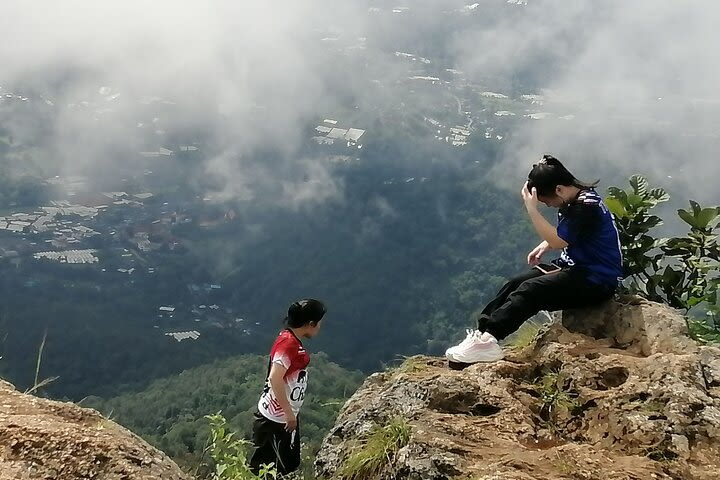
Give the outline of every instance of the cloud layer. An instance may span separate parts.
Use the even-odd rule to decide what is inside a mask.
[[[645,173],[677,193],[717,203],[720,199],[715,183],[720,167],[715,157],[720,146],[720,64],[712,46],[720,43],[720,34],[716,26],[720,17],[720,5],[710,1],[672,2],[634,1],[573,2],[530,0],[524,14],[507,19],[482,32],[465,32],[458,35],[457,44],[466,46],[460,67],[476,74],[498,73],[507,76],[527,70],[537,81],[537,93],[545,94],[547,111],[558,116],[572,114],[575,118],[570,121],[538,121],[529,123],[506,144],[504,160],[498,171],[525,171],[533,159],[546,152],[554,152],[580,174],[592,177],[612,171]]]
[[[297,151],[312,127],[308,122],[330,112],[357,107],[367,119],[387,114],[376,107],[393,104],[411,88],[398,81],[407,75],[394,50],[410,50],[430,57],[433,69],[455,68],[464,72],[470,84],[488,82],[508,95],[543,93],[551,120],[527,121],[503,144],[503,160],[493,174],[511,187],[540,153],[554,152],[580,176],[593,177],[610,173],[644,172],[682,194],[690,191],[699,200],[714,201],[720,165],[715,159],[720,134],[720,66],[713,48],[720,43],[717,28],[720,6],[710,1],[658,2],[652,0],[584,2],[528,0],[526,7],[502,0],[486,0],[473,5],[452,1],[383,2],[275,1],[144,2],[137,0],[34,2],[11,0],[3,2],[0,86],[31,91],[53,102],[51,119],[43,132],[45,161],[71,171],[116,160],[115,153],[161,146],[162,141],[198,138],[206,142],[204,173],[215,179],[224,197],[250,198],[264,187],[281,193],[284,204],[292,206],[341,194],[342,187],[323,163]],[[32,142],[38,135],[37,123],[17,117],[9,124],[18,138]],[[314,189],[299,180],[309,173],[327,188]],[[159,97],[166,102],[158,115]],[[570,114],[573,120],[556,120]],[[317,198],[312,191],[326,192]]]

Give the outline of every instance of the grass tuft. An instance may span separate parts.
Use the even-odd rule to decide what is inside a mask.
[[[46,341],[47,335],[47,329],[44,333],[42,341],[38,351],[38,354],[36,362],[36,367],[33,387],[30,388],[23,393],[28,394],[32,394],[37,391],[49,384],[55,381],[59,378],[58,376],[50,377],[44,379],[39,382],[39,375],[42,362],[42,357]]]
[[[503,341],[503,345],[511,348],[522,349],[533,344],[542,330],[547,325],[551,324],[556,321],[549,312],[543,310],[522,324],[518,330],[509,336]]]
[[[525,322],[520,328],[504,341],[504,346],[517,349],[522,349],[534,343],[539,333],[543,326],[543,324],[532,322]]]
[[[384,426],[375,426],[364,440],[362,446],[345,461],[338,476],[342,480],[363,480],[375,477],[391,464],[397,451],[409,443],[411,428],[406,420],[398,417],[391,420]]]
[[[427,363],[427,359],[421,356],[412,356],[410,357],[401,357],[405,359],[401,364],[396,367],[391,369],[393,373],[397,373],[400,374],[404,373],[406,374],[420,372],[428,370],[431,368]]]
[[[540,419],[544,422],[545,426],[552,431],[557,431],[556,421],[558,412],[562,410],[572,411],[579,406],[577,395],[567,389],[565,384],[566,380],[560,372],[552,371],[546,373],[535,381],[532,387],[539,396],[541,402],[541,406],[539,414]]]

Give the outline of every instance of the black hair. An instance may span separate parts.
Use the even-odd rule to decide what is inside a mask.
[[[300,328],[312,322],[318,323],[323,317],[326,312],[326,307],[321,301],[310,298],[296,301],[290,305],[285,321],[290,328]]]
[[[545,154],[538,164],[534,164],[528,176],[528,182],[527,187],[530,192],[535,187],[539,196],[548,197],[555,197],[557,185],[574,186],[581,189],[591,189],[597,187],[598,181],[590,182],[584,182],[579,180],[571,173],[566,168],[558,159],[551,155]]]

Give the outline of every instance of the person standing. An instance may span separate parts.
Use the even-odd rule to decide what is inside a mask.
[[[313,337],[319,333],[322,319],[327,310],[321,301],[314,299],[302,299],[290,305],[285,321],[286,327],[280,332],[271,349],[266,382],[260,397],[253,427],[253,443],[256,448],[250,460],[251,471],[257,473],[263,465],[274,464],[278,474],[287,474],[297,469],[300,464],[300,434],[299,413],[305,397],[308,377],[307,370],[310,360],[309,354],[305,349],[301,339]]]

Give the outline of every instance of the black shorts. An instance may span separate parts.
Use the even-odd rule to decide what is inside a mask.
[[[268,419],[256,411],[253,426],[253,442],[256,448],[250,460],[250,465],[253,472],[257,474],[261,466],[265,464],[274,464],[278,474],[286,474],[295,470],[299,467],[301,459],[300,450],[300,425],[299,416],[297,427],[294,432],[286,432],[284,423],[278,423]]]

